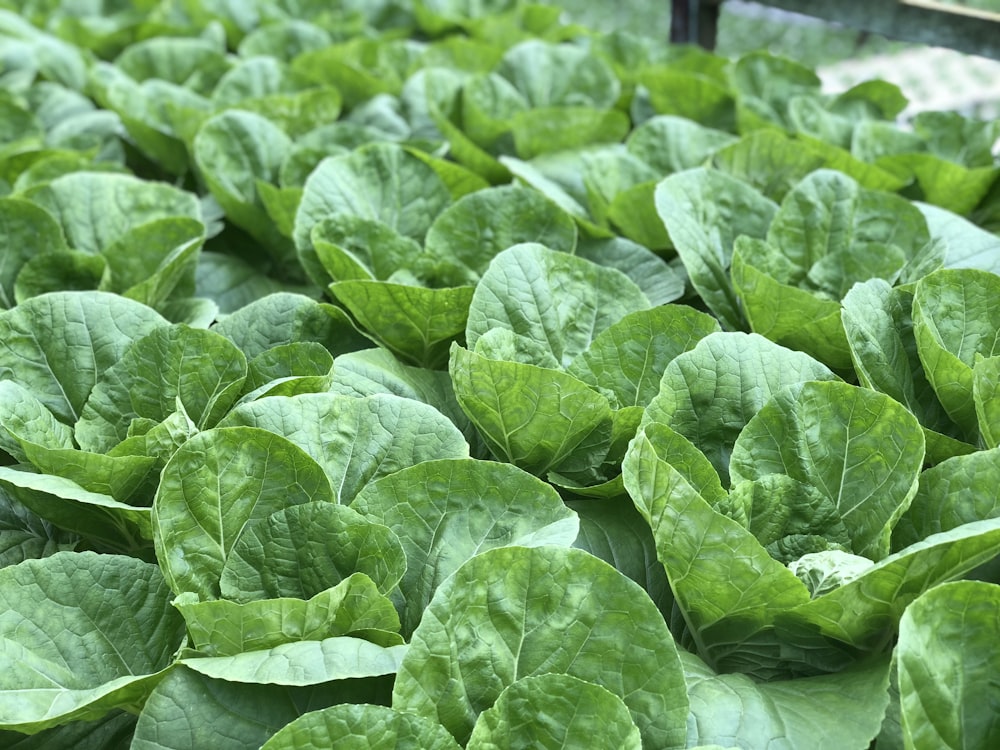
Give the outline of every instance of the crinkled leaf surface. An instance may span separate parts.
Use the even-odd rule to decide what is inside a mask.
[[[556,492],[547,484],[510,464],[464,459],[450,459],[424,462],[382,478],[364,487],[355,499],[352,508],[375,522],[389,527],[399,538],[406,556],[406,571],[394,596],[400,607],[403,632],[408,636],[417,625],[437,588],[468,559],[488,549],[508,546],[571,545],[576,537],[579,525],[576,516],[564,506]]]
[[[162,676],[183,636],[183,620],[169,605],[170,592],[157,567],[129,557],[89,553],[62,552],[40,560],[31,560],[0,570],[0,629],[3,633],[0,658],[5,663],[0,684],[0,727],[31,733],[73,720],[98,718],[114,708],[140,705]]]
[[[404,553],[395,534],[383,524],[375,523],[348,507],[328,502],[313,502],[282,509],[259,521],[250,522],[231,550],[223,568],[220,581],[222,595],[228,599],[243,602],[267,598],[290,597],[308,599],[346,579],[356,572],[366,574],[382,593],[389,593],[399,582],[406,567]]]
[[[711,333],[700,340],[694,348],[675,357],[665,369],[658,393],[648,405],[643,423],[656,422],[666,424],[689,439],[704,452],[721,476],[728,477],[729,460],[732,449],[741,430],[775,393],[788,385],[811,380],[833,380],[837,377],[824,365],[805,354],[784,348],[758,335],[734,333]]]
[[[470,306],[466,338],[468,345],[473,348],[477,340],[492,329],[505,328],[538,344],[553,355],[562,366],[567,366],[573,358],[589,347],[595,336],[627,314],[650,307],[648,300],[638,287],[621,273],[534,243],[526,243],[509,248],[495,258],[477,286]]]
[[[915,491],[924,456],[923,434],[915,417],[901,405],[884,394],[834,381],[801,383],[778,392],[753,416],[734,443],[729,472],[734,485],[743,480],[756,480],[772,474],[783,474],[818,490],[836,506],[850,536],[852,551],[876,561],[889,553],[889,535],[895,522],[908,506]]]
[[[236,346],[223,336],[212,331],[174,324],[158,328],[132,344],[119,360],[103,373],[88,398],[75,429],[75,436],[82,447],[97,452],[106,451],[128,437],[131,421],[147,419],[160,423],[176,410],[178,400],[199,429],[211,428],[228,410],[239,394],[247,374],[246,358]]]
[[[995,708],[1000,700],[995,675],[1000,663],[1000,652],[996,647],[995,635],[1000,625],[1000,587],[994,584],[971,581],[961,581],[936,587],[919,597],[902,615],[897,653],[904,746],[915,750],[939,748],[989,747],[1000,741],[1000,726]]]
[[[96,382],[107,369],[120,360],[131,343],[166,322],[159,314],[142,304],[105,292],[58,292],[32,298],[10,310],[0,312],[0,377],[17,381],[30,390],[61,420],[70,423],[75,422]]]
[[[602,686],[624,700],[646,743],[664,748],[683,747],[688,709],[680,661],[665,622],[644,591],[610,566],[582,551],[555,547],[509,547],[484,552],[466,563],[439,588],[414,635],[395,682],[393,707],[437,718],[461,743],[467,740],[479,715],[494,705],[504,688],[521,678],[548,673],[564,673]]]
[[[456,750],[460,747],[443,726],[424,717],[383,706],[353,703],[334,706],[306,714],[284,727],[262,746],[261,750],[308,750],[321,747],[335,747],[347,750]]]
[[[322,466],[340,503],[348,504],[365,484],[379,477],[426,460],[441,458],[463,458],[468,456],[468,445],[454,424],[434,408],[409,399],[383,394],[362,398],[327,394],[305,394],[293,398],[276,396],[241,405],[232,411],[223,422],[223,426],[248,425],[264,429],[283,436],[303,449]]]
[[[249,524],[283,508],[316,500],[335,501],[329,480],[322,468],[299,447],[273,432],[251,427],[230,427],[200,432],[182,445],[164,467],[153,507],[153,528],[158,560],[171,587],[176,593],[191,591],[206,599],[219,598],[219,582],[226,560]]]
[[[559,750],[590,745],[597,737],[604,746],[632,750],[641,750],[642,744],[639,729],[633,721],[628,708],[620,697],[600,686],[566,674],[543,674],[519,679],[504,689],[493,706],[480,714],[466,748],[529,747]]]

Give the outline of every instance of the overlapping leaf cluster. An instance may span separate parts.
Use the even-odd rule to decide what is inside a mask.
[[[32,0],[0,5],[0,741],[9,748],[545,748],[988,747],[1000,740],[996,716],[1000,447],[1000,173],[994,149],[1000,126],[947,113],[921,114],[906,131],[892,122],[906,102],[896,87],[876,81],[828,96],[811,70],[761,52],[734,61],[621,33],[600,34],[562,22],[559,8],[512,1],[137,0],[88,4]]]

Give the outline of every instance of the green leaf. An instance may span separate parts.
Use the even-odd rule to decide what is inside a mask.
[[[955,435],[955,428],[927,380],[919,358],[910,314],[913,296],[911,291],[891,287],[883,280],[874,279],[854,286],[843,299],[842,321],[860,383],[875,390],[885,393],[904,405],[918,418],[925,429],[928,457],[934,464],[944,459],[937,451],[938,440],[930,431]]]
[[[326,276],[310,240],[311,229],[322,219],[341,214],[355,214],[363,218],[382,221],[403,236],[422,241],[432,221],[452,201],[448,189],[432,168],[397,145],[382,143],[361,148],[348,155],[324,159],[307,180],[295,222],[294,238],[299,257],[309,276],[318,283],[324,283]]]
[[[643,292],[654,307],[672,302],[683,296],[685,292],[685,280],[683,273],[646,248],[623,237],[582,240],[577,248],[576,255],[601,265],[619,270],[634,282]]]
[[[6,249],[0,257],[0,308],[9,308],[15,306],[15,281],[24,264],[33,258],[66,250],[66,245],[60,225],[44,210],[28,201],[12,198],[1,198],[0,203],[0,241]]]
[[[682,305],[665,305],[655,308],[630,313],[598,334],[588,348],[577,356],[569,365],[567,372],[599,391],[613,393],[617,401],[616,406],[646,406],[658,393],[663,372],[671,361],[682,352],[692,349],[705,335],[720,330],[717,320],[708,315]]]
[[[768,674],[773,657],[751,645],[754,637],[770,628],[777,614],[808,601],[809,593],[799,579],[781,563],[771,557],[748,529],[712,508],[700,493],[670,461],[671,435],[661,425],[649,424],[636,436],[622,464],[625,484],[637,507],[652,527],[658,557],[665,568],[674,595],[688,625],[699,656],[720,671],[759,672]]]
[[[667,115],[659,115],[647,120],[633,129],[625,143],[630,152],[641,159],[663,175],[703,166],[713,154],[721,148],[737,141],[736,136],[704,125],[686,118]]]
[[[439,588],[414,635],[395,682],[393,707],[437,718],[460,743],[468,740],[478,716],[495,704],[504,689],[519,679],[547,673],[567,674],[596,684],[623,698],[647,745],[666,748],[683,748],[688,709],[680,663],[663,619],[644,591],[608,565],[580,550],[551,547],[530,548],[512,547],[483,552],[462,566]]]
[[[153,692],[142,709],[132,745],[133,750],[191,750],[193,741],[207,743],[217,750],[244,750],[251,747],[258,747],[289,722],[310,711],[346,701],[387,702],[388,692],[381,679],[353,680],[306,687],[251,684],[211,679],[183,666],[172,670]]]
[[[26,196],[51,213],[62,227],[71,248],[92,253],[100,253],[133,229],[154,220],[172,217],[187,217],[202,222],[202,212],[196,196],[166,184],[143,180],[129,175],[91,172],[77,172],[59,178],[28,192]]]
[[[282,509],[263,519],[249,523],[230,551],[221,572],[220,589],[224,598],[243,603],[255,600],[285,597],[308,599],[348,578],[355,573],[364,573],[374,582],[380,592],[388,594],[400,581],[406,568],[404,551],[394,533],[384,525],[375,523],[348,507],[326,502],[313,502]]]
[[[398,536],[406,556],[406,569],[394,598],[400,608],[403,634],[408,637],[417,626],[434,593],[444,581],[467,560],[487,549],[510,546],[570,545],[576,537],[579,524],[574,514],[566,509],[557,493],[547,484],[509,464],[463,459],[424,461],[363,487],[351,507],[375,523],[387,526]]]
[[[513,245],[531,242],[543,245],[553,250],[572,253],[576,245],[577,231],[571,217],[535,191],[516,185],[505,185],[475,192],[457,201],[440,213],[427,232],[425,250],[431,265],[433,278],[442,285],[456,286],[477,283],[495,256]]]
[[[106,494],[89,491],[70,479],[0,466],[0,485],[20,503],[40,517],[60,528],[77,533],[112,549],[132,554],[142,551],[152,538],[150,509],[121,503]]]
[[[356,279],[370,279],[387,280],[398,270],[412,267],[421,252],[419,242],[404,236],[382,221],[365,218],[356,214],[343,213],[323,220],[314,226],[311,232],[311,240],[318,259],[331,278],[337,281]]]
[[[644,423],[655,422],[666,424],[693,442],[709,459],[721,477],[728,477],[729,457],[740,431],[774,394],[788,385],[811,380],[833,380],[837,378],[825,366],[803,353],[790,351],[756,334],[728,333],[712,333],[701,339],[694,348],[677,356],[665,369],[658,394],[647,407]]]
[[[329,589],[322,590],[307,600],[300,598],[272,598],[240,603],[227,600],[198,601],[195,594],[185,593],[175,599],[174,604],[183,616],[195,648],[205,657],[232,656],[240,653],[270,649],[283,643],[320,640],[370,629],[396,632],[399,627],[399,618],[390,601],[380,593],[372,581],[362,573],[354,573]]]
[[[640,289],[623,274],[561,252],[555,252],[533,242],[510,247],[495,258],[477,286],[470,306],[466,338],[469,346],[474,347],[479,338],[493,329],[504,328],[537,343],[565,367],[579,354],[587,349],[599,333],[629,313],[648,308],[650,303]]]
[[[926,470],[920,475],[918,489],[907,511],[893,530],[893,548],[897,551],[935,534],[951,530],[964,524],[994,518],[1000,515],[1000,503],[990,489],[995,482],[1000,482],[1000,464],[996,463],[1000,455],[1000,450],[990,449],[950,458]]]
[[[819,491],[839,509],[839,514],[850,535],[852,552],[878,561],[889,553],[889,534],[899,516],[906,510],[915,491],[924,456],[923,436],[916,418],[900,404],[886,395],[840,382],[806,382],[778,391],[747,424],[734,444],[729,470],[734,484],[744,480],[758,480],[770,474],[783,474]]]
[[[522,747],[528,746],[555,750],[585,746],[599,736],[602,743],[624,750],[641,750],[642,744],[640,732],[621,698],[602,687],[566,674],[544,674],[521,678],[504,689],[493,706],[480,714],[467,744],[467,748]]]
[[[448,347],[466,328],[469,306],[473,299],[473,287],[467,286],[439,289],[382,281],[359,279],[332,283],[329,288],[332,294],[371,334],[374,339],[412,363],[433,368],[443,364],[447,357]]]
[[[973,369],[973,394],[980,431],[987,446],[993,448],[1000,443],[1000,395],[1000,357],[993,356],[977,359]]]
[[[991,357],[1000,349],[1000,312],[989,302],[1000,294],[1000,279],[993,273],[971,269],[945,269],[926,276],[917,285],[913,300],[913,327],[918,353],[928,379],[943,406],[954,421],[974,434],[978,427],[974,396],[973,370],[978,356]]]
[[[991,636],[1000,615],[1000,589],[997,585],[970,581],[962,581],[936,587],[921,596],[902,615],[897,652],[904,746],[918,750],[937,748],[987,747],[1000,740],[1000,729],[993,709],[999,697],[994,675],[1000,663],[1000,655]]]
[[[383,647],[355,637],[339,636],[317,641],[303,641],[282,644],[266,650],[246,652],[231,656],[226,656],[183,659],[179,662],[208,677],[234,682],[292,686],[309,686],[333,681],[395,674],[408,648],[404,645]]]
[[[250,427],[231,427],[200,432],[181,446],[165,465],[153,507],[153,529],[158,559],[171,588],[177,593],[191,591],[209,600],[220,597],[219,582],[227,559],[249,524],[280,509],[316,500],[334,500],[329,481],[322,468],[299,447],[274,433]]]
[[[228,338],[240,348],[249,361],[275,346],[307,341],[312,341],[322,344],[335,356],[342,353],[370,347],[372,343],[359,334],[344,313],[331,305],[318,302],[300,294],[280,292],[261,297],[226,317],[211,329]]]
[[[683,659],[691,702],[692,720],[689,730],[689,746],[714,744],[750,750],[769,746],[814,747],[818,750],[866,750],[879,730],[888,699],[887,691],[889,678],[888,661],[883,659],[857,668],[830,675],[760,683],[740,674],[716,674],[693,655],[683,654]],[[817,734],[816,727],[825,727]]]
[[[278,171],[293,142],[281,129],[263,116],[239,110],[228,110],[206,121],[199,130],[193,144],[193,157],[206,182],[207,187],[226,213],[228,219],[245,230],[268,249],[275,263],[287,264],[295,261],[295,250],[290,240],[281,235],[273,220],[262,210],[263,204],[257,195],[256,181],[261,180],[273,184],[278,182]]]
[[[106,452],[126,438],[132,421],[145,419],[161,422],[176,411],[178,400],[199,430],[213,427],[229,409],[240,393],[247,373],[246,359],[241,351],[225,337],[213,331],[174,325],[160,327],[134,342],[117,362],[102,374],[89,396],[75,428],[75,436],[82,448],[96,452]]]
[[[279,396],[269,397],[237,407],[222,421],[221,426],[247,425],[271,431],[295,443],[323,467],[339,502],[348,505],[364,485],[380,477],[427,460],[442,458],[463,458],[468,456],[468,445],[453,423],[432,407],[409,399],[386,395],[357,398],[327,394],[305,394],[292,398]]]
[[[97,292],[59,292],[32,298],[8,311],[0,311],[0,378],[15,380],[29,389],[62,421],[69,423],[76,421],[91,390],[104,371],[120,360],[132,342],[167,322],[147,306],[109,293]]]
[[[32,560],[0,569],[0,603],[5,614],[0,624],[2,634],[0,656],[4,667],[0,684],[0,728],[32,733],[71,721],[97,719],[115,708],[141,705],[167,668],[183,634],[183,622],[168,604],[170,592],[156,566],[126,557],[88,553],[61,552],[41,560]]]
[[[514,142],[514,151],[519,158],[530,159],[543,154],[579,148],[592,144],[619,143],[628,133],[631,124],[627,115],[615,109],[602,109],[586,106],[545,106],[518,112],[509,120]]]
[[[743,329],[743,317],[728,274],[735,238],[741,234],[763,238],[777,209],[776,205],[745,183],[720,172],[703,169],[694,169],[669,176],[658,185],[655,195],[656,208],[689,275],[693,286],[727,330]]]
[[[495,455],[533,474],[542,475],[564,462],[596,431],[609,430],[612,414],[608,399],[579,380],[563,372],[527,364],[490,359],[454,345],[449,370],[458,403],[478,429]],[[602,454],[594,462],[598,464],[604,459]]]
[[[288,724],[262,746],[261,750],[303,750],[320,747],[335,747],[347,750],[458,750],[459,746],[444,727],[426,718],[381,706],[366,704],[345,704],[311,712]]]
[[[0,568],[9,566],[31,559],[38,559],[49,556],[60,551],[72,551],[78,546],[78,539],[76,535],[57,529],[17,501],[5,488],[0,488]]]

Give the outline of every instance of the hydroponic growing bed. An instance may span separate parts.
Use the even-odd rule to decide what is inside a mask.
[[[14,748],[278,750],[332,748],[986,748],[1000,743],[1000,592],[994,560],[1000,551],[1000,175],[995,149],[1000,123],[924,112],[905,130],[894,122],[907,103],[897,86],[872,80],[830,96],[810,68],[760,51],[733,60],[640,37],[561,24],[559,9],[511,1],[140,0],[96,3],[31,0],[0,5],[0,746]]]

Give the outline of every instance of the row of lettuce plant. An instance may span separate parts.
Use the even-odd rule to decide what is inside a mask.
[[[562,23],[558,8],[511,1],[137,0],[0,2],[0,740],[6,747],[98,750],[376,748],[959,748],[996,744],[1000,445],[1000,170],[995,152],[1000,123],[927,112],[902,129],[894,121],[907,103],[897,87],[875,80],[831,96],[811,69],[761,51],[730,61],[701,50]]]

